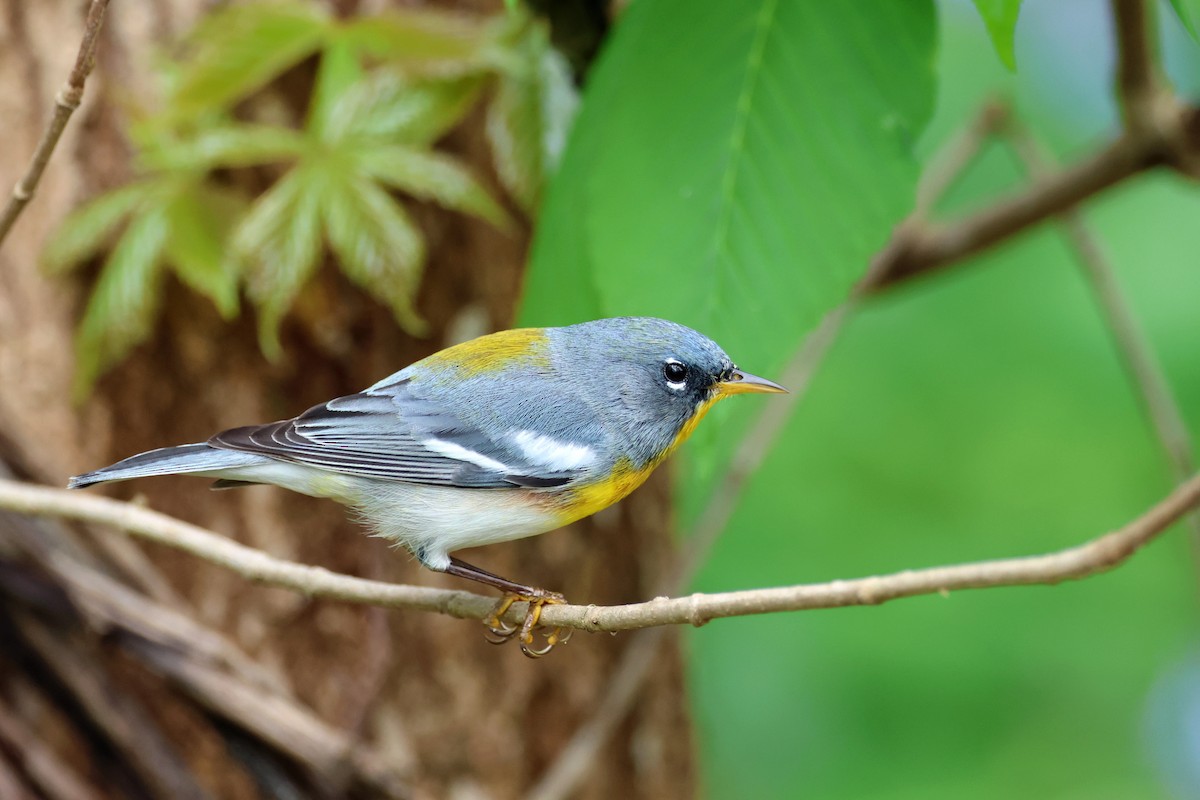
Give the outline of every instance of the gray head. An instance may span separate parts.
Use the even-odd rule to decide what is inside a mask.
[[[580,388],[579,397],[586,398],[597,416],[611,429],[619,430],[622,439],[630,445],[629,454],[638,466],[663,457],[691,431],[691,425],[717,400],[735,393],[786,391],[776,384],[740,371],[721,347],[697,331],[666,320],[642,317],[622,317],[588,322],[548,331],[556,372]]]

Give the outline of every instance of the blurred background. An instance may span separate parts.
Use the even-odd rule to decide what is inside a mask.
[[[912,205],[921,168],[991,99],[999,97],[1064,164],[1110,140],[1117,126],[1111,13],[1105,0],[1025,0],[1010,27],[1012,55],[969,0],[930,3],[444,2],[216,3],[161,0],[109,10],[88,92],[32,204],[0,249],[0,469],[26,480],[58,486],[70,475],[145,449],[204,438],[220,428],[289,416],[459,340],[516,324],[557,324],[626,313],[668,316],[712,334],[745,369],[775,377],[823,314],[838,305]],[[484,644],[475,625],[430,614],[349,606],[256,586],[192,557],[111,534],[0,513],[0,798],[15,797],[524,797],[596,710],[630,636],[581,635],[538,663]],[[853,798],[1200,798],[1200,544],[1180,525],[1116,571],[1080,582],[913,598],[877,607],[743,617],[672,632],[628,719],[598,751],[574,797]],[[851,316],[692,586],[706,592],[822,581],[1065,548],[1128,522],[1165,494],[1174,481],[1076,256],[1057,227],[1047,223],[976,258],[870,298]],[[575,602],[605,604],[648,599],[695,527],[760,401],[718,407],[673,464],[618,508],[555,535],[487,549],[469,559],[501,574],[561,589]],[[1190,427],[1199,426],[1200,191],[1165,170],[1130,179],[1085,206]],[[358,533],[338,507],[264,488],[210,495],[201,483],[171,478],[107,489],[286,558],[376,579],[463,588]],[[0,180],[21,174],[78,47],[84,3],[5,1],[0,19]],[[1005,143],[989,143],[935,208],[949,220],[1026,184],[1028,172]],[[1170,2],[1151,7],[1165,72],[1185,99],[1200,91],[1200,50]]]

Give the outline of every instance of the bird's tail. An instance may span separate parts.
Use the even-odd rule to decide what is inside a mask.
[[[70,478],[68,488],[82,488],[104,482],[126,480],[139,477],[173,474],[210,473],[227,469],[262,464],[263,457],[254,454],[215,448],[203,443],[198,443],[158,449],[139,454],[98,470]]]

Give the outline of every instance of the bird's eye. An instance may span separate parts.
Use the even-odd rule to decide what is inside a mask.
[[[663,366],[663,374],[669,385],[673,388],[682,388],[686,381],[688,370],[687,366],[674,359],[668,359]]]

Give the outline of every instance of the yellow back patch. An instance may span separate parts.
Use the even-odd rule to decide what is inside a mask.
[[[501,331],[459,344],[429,356],[421,364],[439,370],[451,370],[459,377],[468,377],[502,370],[513,364],[520,364],[548,368],[550,364],[546,333],[543,329],[526,328]]]

